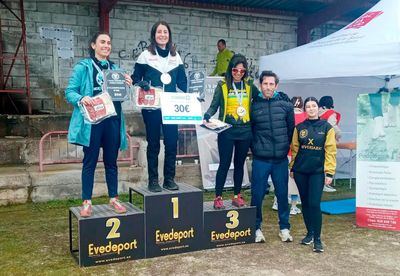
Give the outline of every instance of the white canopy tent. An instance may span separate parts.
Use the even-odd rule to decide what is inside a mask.
[[[324,95],[331,95],[334,99],[336,110],[342,114],[340,126],[343,132],[343,141],[355,140],[356,134],[356,103],[357,95],[361,93],[372,93],[378,91],[385,83],[385,76],[391,76],[400,75],[400,0],[382,0],[360,17],[342,29],[324,38],[290,50],[267,56],[261,56],[260,61],[260,72],[264,70],[271,70],[278,74],[281,80],[279,88],[290,96],[299,95],[303,97],[312,96],[319,98]],[[394,87],[399,85],[397,79],[391,79],[389,86]]]

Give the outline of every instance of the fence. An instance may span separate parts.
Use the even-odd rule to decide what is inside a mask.
[[[82,148],[76,145],[72,145],[68,143],[67,138],[68,131],[51,131],[42,136],[39,143],[39,171],[42,172],[44,168],[42,167],[45,165],[54,164],[58,164],[81,163],[83,156]],[[127,132],[128,146],[128,151],[124,152],[120,152],[117,161],[124,162],[129,162],[130,165],[134,165],[136,159],[137,162],[137,154],[139,150],[139,143],[134,143],[131,137]],[[102,155],[100,155],[99,162],[103,161],[102,160]]]

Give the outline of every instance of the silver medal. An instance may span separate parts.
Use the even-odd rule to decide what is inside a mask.
[[[160,78],[162,83],[165,85],[166,85],[170,84],[172,79],[170,75],[171,74],[166,73],[162,73]]]
[[[243,117],[245,116],[247,112],[245,108],[243,106],[239,106],[236,111],[239,117]]]

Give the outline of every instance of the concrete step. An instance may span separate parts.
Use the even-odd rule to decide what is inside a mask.
[[[65,164],[61,165],[48,165],[44,172],[39,172],[38,166],[2,166],[0,169],[0,205],[23,203],[30,201],[35,202],[41,202],[60,199],[75,199],[81,197],[81,164]],[[127,193],[130,187],[147,183],[147,170],[143,167],[119,164],[119,193]],[[176,166],[176,181],[187,183],[200,188],[202,184],[201,179],[200,165],[192,163],[185,163]],[[95,175],[95,185],[93,193],[93,197],[107,195],[107,189],[105,181],[104,167],[102,163],[99,163]]]

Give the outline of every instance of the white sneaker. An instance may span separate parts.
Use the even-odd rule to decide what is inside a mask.
[[[293,237],[290,235],[290,231],[287,229],[281,229],[279,233],[279,237],[281,238],[282,242],[291,242],[293,241]]]
[[[255,242],[258,243],[263,243],[265,242],[265,238],[261,230],[262,229],[257,229],[255,233]]]
[[[290,210],[290,215],[295,215],[300,214],[302,213],[300,209],[296,206],[292,206]]]
[[[323,191],[326,192],[336,192],[336,189],[329,185],[324,185]]]
[[[274,200],[272,207],[272,209],[277,211],[278,209],[278,207],[277,200]]]

